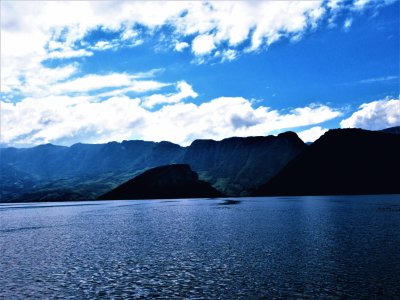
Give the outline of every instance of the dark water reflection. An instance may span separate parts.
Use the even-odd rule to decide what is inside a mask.
[[[218,205],[236,205],[241,203],[241,201],[240,200],[226,199],[227,200],[223,200],[223,201],[218,203]]]
[[[77,299],[98,298],[209,298],[214,299],[313,298],[335,299],[340,298],[397,298],[400,294],[400,196],[387,196],[260,198],[215,200],[137,201],[46,203],[12,205],[0,204],[0,299],[37,298],[73,298]]]

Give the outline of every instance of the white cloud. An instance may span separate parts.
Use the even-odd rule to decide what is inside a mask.
[[[60,94],[58,93],[81,92],[93,90],[110,87],[115,87],[128,86],[131,81],[129,75],[125,74],[113,73],[115,74],[103,75],[88,75],[56,85],[53,89],[55,93]]]
[[[126,40],[130,40],[135,39],[139,36],[139,32],[136,31],[130,28],[124,30],[121,35],[121,39],[125,41]]]
[[[333,9],[331,10],[336,10],[340,8],[340,6],[344,0],[329,0],[327,4],[328,8]]]
[[[6,143],[11,142],[15,145],[28,145],[52,142],[62,144],[71,144],[79,141],[96,142],[104,142],[116,139],[120,140],[126,137],[134,134],[134,131],[140,129],[141,120],[146,113],[139,105],[139,99],[130,99],[126,97],[115,97],[100,103],[91,102],[89,97],[75,97],[59,96],[38,99],[28,98],[16,104],[6,103],[2,103],[2,142]],[[18,126],[13,126],[13,124],[18,124]]]
[[[237,55],[237,51],[236,51],[232,49],[227,49],[229,50],[225,50],[221,53],[220,54],[222,58],[222,62],[227,61],[231,61],[235,59],[236,59]]]
[[[112,42],[106,41],[99,41],[91,48],[94,50],[106,50],[115,48],[118,45],[114,45]]]
[[[14,90],[21,93],[25,95],[36,96],[41,96],[49,94],[59,82],[67,80],[78,71],[77,64],[70,64],[62,67],[50,68],[41,68],[40,72],[36,73],[34,69],[29,69],[26,73],[22,85],[16,85]]]
[[[175,50],[179,52],[182,52],[185,48],[189,47],[189,44],[186,42],[177,42],[175,45]]]
[[[214,37],[210,35],[199,35],[193,40],[192,45],[192,52],[196,55],[205,55],[210,53],[215,47],[214,41]]]
[[[343,27],[346,31],[349,30],[349,29],[351,26],[353,22],[353,19],[349,18],[345,20]]]
[[[331,1],[327,4],[322,1],[213,1],[209,2],[191,1],[166,1],[162,2],[142,1],[0,1],[1,9],[1,90],[7,100],[15,93],[24,99],[17,103],[2,102],[1,112],[2,122],[1,141],[15,145],[29,145],[47,142],[67,144],[80,141],[93,142],[138,138],[158,140],[165,139],[184,144],[196,138],[222,138],[234,135],[262,135],[275,130],[317,124],[339,116],[340,112],[323,105],[312,105],[283,112],[261,106],[255,109],[249,100],[238,97],[221,97],[202,104],[184,103],[183,99],[196,98],[197,94],[187,82],[165,83],[143,78],[153,77],[155,71],[147,74],[137,73],[82,74],[78,62],[56,67],[47,67],[42,63],[50,58],[56,63],[63,60],[96,55],[98,51],[107,51],[119,48],[136,46],[157,33],[160,27],[166,26],[172,31],[169,49],[180,51],[191,46],[192,53],[205,61],[212,57],[225,61],[233,60],[245,52],[258,51],[281,39],[300,39],[304,33],[318,26],[320,20],[331,11],[345,9],[344,1]],[[177,91],[169,94],[163,93],[132,99],[124,95],[130,92],[147,92],[157,90],[176,83]],[[119,39],[85,41],[85,37],[94,30],[118,34]],[[359,3],[357,7],[372,6],[372,1],[363,1],[368,3]],[[377,5],[388,4],[390,0],[376,0]],[[148,110],[159,104],[163,104],[162,108],[156,111]]]
[[[156,105],[161,104],[169,104],[178,103],[182,101],[183,99],[188,98],[196,98],[198,95],[192,88],[189,84],[184,81],[179,81],[176,86],[177,90],[177,93],[173,93],[165,95],[166,94],[156,94],[146,97],[143,102],[143,106],[147,108],[152,108]]]
[[[255,108],[249,100],[239,97],[221,97],[199,105],[192,103],[170,103],[155,112],[142,107],[140,98],[118,97],[113,97],[101,102],[91,96],[50,96],[39,98],[27,98],[15,104],[2,102],[1,118],[2,122],[1,143],[17,146],[28,146],[48,142],[67,145],[78,142],[87,142],[96,143],[114,140],[120,141],[126,139],[141,139],[158,141],[167,140],[185,145],[198,138],[207,138],[220,139],[232,136],[264,135],[273,131],[316,124],[339,116],[340,112],[323,105],[313,105],[294,109],[288,112],[282,112],[262,106]],[[181,82],[177,92],[169,97],[193,97],[195,93],[188,84]]]
[[[93,54],[94,53],[85,49],[74,50],[72,49],[64,49],[60,51],[55,51],[49,52],[46,58],[51,58],[49,59],[56,58],[70,58],[75,57],[92,56]]]
[[[113,90],[97,94],[97,97],[101,97],[102,98],[107,97],[122,96],[130,92],[141,93],[158,90],[164,87],[172,85],[168,83],[162,83],[157,81],[151,80],[145,80],[137,81],[135,80],[130,82],[129,86],[122,88],[113,89]]]
[[[313,142],[316,140],[326,132],[328,131],[328,129],[320,127],[321,126],[316,126],[311,128],[297,133],[300,138],[305,142]]]
[[[111,31],[121,31],[121,40],[139,39],[140,33],[133,28],[135,24],[140,24],[148,28],[152,29],[158,26],[171,25],[175,28],[176,33],[186,36],[198,36],[209,35],[214,32],[214,44],[220,44],[227,41],[230,46],[236,46],[250,38],[252,42],[251,49],[258,49],[264,39],[268,45],[283,35],[300,33],[316,23],[324,14],[327,7],[337,10],[347,6],[341,1],[330,1],[326,4],[322,1],[284,1],[244,2],[238,1],[226,2],[181,2],[169,1],[156,3],[152,2],[123,2],[115,3],[83,1],[77,2],[66,1],[48,2],[31,1],[22,3],[2,1],[1,5],[2,11],[2,32],[11,34],[5,37],[7,41],[7,48],[27,54],[42,50],[45,43],[54,42],[63,36],[62,48],[66,47],[73,50],[76,42],[81,40],[91,30],[101,28]],[[361,9],[368,3],[374,3],[378,5],[389,4],[390,0],[357,0],[353,6]],[[24,42],[25,47],[18,47],[22,41],[31,40],[27,46]],[[11,53],[16,51],[5,51]]]
[[[355,0],[352,7],[355,10],[362,10],[368,7],[380,7],[384,5],[389,5],[399,0]]]
[[[145,79],[150,77],[154,77],[156,73],[160,71],[156,69],[146,72],[132,73],[114,73],[98,75],[96,74],[88,74],[80,77],[75,76],[79,70],[76,64],[71,64],[63,67],[51,68],[42,67],[39,73],[35,73],[33,69],[26,72],[26,76],[21,84],[16,84],[13,92],[17,92],[29,97],[44,97],[62,95],[66,95],[72,93],[97,93],[97,97],[110,97],[118,95],[123,95],[129,92],[141,93],[145,92],[158,90],[164,87],[171,85],[170,83],[163,83],[158,81]]]
[[[171,41],[171,50],[182,51],[188,44],[192,44],[192,53],[202,57],[209,55],[225,61],[233,60],[246,45],[245,52],[258,51],[283,38],[294,40],[300,39],[305,32],[316,27],[324,16],[336,15],[340,10],[345,11],[349,20],[354,12],[349,7],[359,10],[372,6],[377,7],[395,2],[392,0],[358,0],[353,4],[338,0],[324,1],[315,1],[166,1],[162,2],[142,1],[120,1],[116,2],[94,1],[1,1],[1,77],[2,91],[9,91],[22,84],[21,79],[31,72],[40,73],[44,66],[40,63],[47,59],[61,59],[95,55],[94,51],[108,51],[122,47],[131,47],[141,45],[144,39],[156,34],[158,28],[165,26],[172,30]],[[91,45],[83,40],[91,31],[100,29],[106,32],[117,32],[120,38],[112,41],[98,40]],[[176,40],[183,38],[187,41],[176,44]],[[218,51],[224,55],[213,55]],[[138,31],[137,24],[143,29]],[[199,58],[198,62],[207,61]]]
[[[355,9],[359,9],[357,10],[364,8],[367,4],[367,3],[371,1],[372,0],[356,0],[354,3],[354,5]]]
[[[400,126],[400,99],[383,99],[385,100],[374,101],[369,103],[365,103],[360,106],[358,111],[352,114],[349,118],[342,120],[340,124],[342,128],[360,128],[374,130],[378,130],[390,127],[396,126]]]

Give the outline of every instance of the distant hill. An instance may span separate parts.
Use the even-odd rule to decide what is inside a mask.
[[[0,202],[52,200],[62,201],[72,199],[77,200],[84,200],[95,199],[99,196],[147,170],[158,166],[181,163],[189,164],[193,170],[199,174],[200,179],[205,180],[225,194],[235,196],[243,196],[248,195],[255,189],[275,175],[292,159],[304,150],[307,146],[299,139],[295,133],[289,132],[275,136],[259,137],[229,138],[221,141],[205,140],[195,140],[189,147],[183,147],[169,142],[125,141],[121,143],[113,142],[102,144],[76,144],[70,147],[58,146],[48,144],[30,148],[0,148],[0,175],[11,180],[7,180],[11,189],[2,189]],[[20,184],[23,177],[27,180],[25,184]],[[15,174],[21,174],[20,178]]]
[[[0,199],[11,199],[19,195],[23,191],[33,190],[35,188],[35,184],[37,184],[37,179],[29,174],[22,171],[20,171],[12,166],[8,165],[0,165]]]
[[[380,131],[384,132],[394,134],[400,135],[400,126],[396,126],[396,127],[387,128]]]
[[[259,196],[264,195],[327,195],[350,194],[381,194],[400,193],[400,136],[386,132],[370,131],[358,129],[337,129],[329,131],[311,145],[301,154],[293,160],[273,178],[260,187],[253,195]]]
[[[199,180],[197,173],[193,172],[188,164],[176,164],[174,165],[162,166],[151,169],[126,182],[102,196],[98,199],[107,200],[130,199],[166,199],[189,198],[197,198],[222,197],[223,195],[206,182]]]

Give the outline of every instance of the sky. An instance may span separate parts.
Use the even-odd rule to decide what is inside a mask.
[[[253,1],[11,1],[1,0],[1,121],[0,142],[2,146],[29,147],[46,143],[66,145],[140,139],[152,141],[170,141],[185,146],[197,139],[221,139],[233,136],[252,136],[276,134],[290,130],[296,132],[306,142],[313,142],[329,129],[353,127],[376,130],[400,125],[400,91],[399,26],[400,0]]]

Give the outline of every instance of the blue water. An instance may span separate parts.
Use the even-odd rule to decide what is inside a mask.
[[[0,205],[0,299],[39,298],[73,298],[77,299],[100,298],[178,298],[245,299],[300,298],[336,299],[341,298],[400,298],[400,195],[382,196],[297,197],[257,198],[242,198],[237,201],[211,200],[176,200],[80,202]]]

